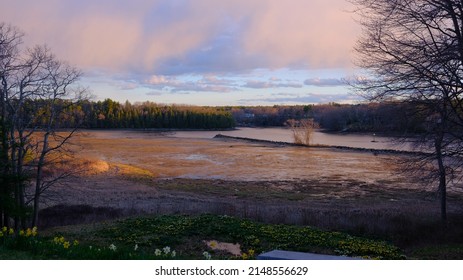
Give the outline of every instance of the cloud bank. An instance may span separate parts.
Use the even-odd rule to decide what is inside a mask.
[[[304,67],[339,67],[350,65],[350,49],[355,39],[357,28],[346,11],[349,7],[344,0],[287,0],[243,0],[227,1],[205,0],[153,0],[147,1],[79,0],[31,0],[11,1],[3,0],[0,16],[4,20],[20,27],[37,43],[46,42],[62,57],[82,67],[96,67],[119,71],[141,71],[156,74],[174,74],[243,71],[259,68]]]
[[[156,96],[161,92],[211,92],[226,93],[247,90],[268,90],[281,88],[300,89],[306,86],[343,86],[340,79],[310,79],[302,80],[276,77],[272,79],[246,76],[258,69],[274,70],[279,69],[338,69],[351,67],[351,51],[360,30],[347,11],[352,8],[346,0],[252,0],[219,1],[215,0],[76,0],[1,0],[0,16],[1,20],[17,26],[26,33],[25,43],[41,44],[46,43],[59,57],[81,68],[88,73],[100,71],[112,79],[112,87],[128,92],[141,87],[147,87]]]

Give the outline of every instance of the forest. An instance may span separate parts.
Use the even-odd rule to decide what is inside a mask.
[[[312,119],[318,124],[321,129],[329,131],[356,132],[368,132],[401,133],[412,134],[424,132],[425,128],[424,126],[426,115],[423,105],[408,103],[390,102],[385,103],[343,104],[334,103],[314,105],[286,106],[277,105],[270,107],[260,107],[262,106],[232,108],[232,113],[236,123],[240,126],[284,126],[289,119]]]
[[[127,101],[123,104],[109,99],[102,101],[81,101],[68,106],[63,115],[59,121],[58,127],[63,128],[78,127],[91,129],[121,128],[146,129],[226,129],[235,127],[235,123],[231,113],[222,108],[173,105],[161,105],[150,102],[137,103],[133,104]]]
[[[92,129],[120,128],[149,129],[230,129],[236,126],[266,127],[273,126],[286,126],[288,120],[313,119],[322,130],[344,132],[373,132],[414,134],[424,132],[426,128],[424,124],[427,116],[419,105],[410,103],[389,102],[356,104],[340,104],[334,103],[314,105],[297,105],[291,106],[285,105],[263,106],[237,106],[215,107],[180,105],[167,105],[150,102],[136,103],[127,102],[122,103],[109,99],[102,101],[81,101],[68,106],[60,120],[57,126],[63,128],[78,127]]]

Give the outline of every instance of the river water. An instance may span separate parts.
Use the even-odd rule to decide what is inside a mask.
[[[394,138],[377,136],[373,134],[354,134],[328,133],[317,131],[313,135],[312,144],[352,147],[357,148],[380,149],[407,150],[413,150],[410,143],[401,144],[397,143]],[[213,138],[216,134],[221,134],[229,136],[250,138],[252,139],[276,141],[282,142],[293,143],[294,141],[291,129],[281,128],[253,128],[243,127],[235,130],[225,131],[175,131],[172,136],[182,138]]]

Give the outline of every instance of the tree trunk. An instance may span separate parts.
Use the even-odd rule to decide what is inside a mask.
[[[447,220],[446,193],[446,169],[444,164],[444,160],[442,152],[442,148],[443,134],[441,133],[436,137],[435,141],[435,145],[436,157],[438,165],[439,173],[439,186],[438,190],[440,199],[441,217],[441,221],[445,224]]]
[[[39,205],[40,200],[41,188],[43,173],[43,167],[45,163],[45,158],[48,152],[49,131],[44,135],[43,142],[43,146],[42,148],[40,157],[38,161],[37,168],[35,187],[34,199],[33,202],[33,214],[32,227],[34,227],[38,225]]]

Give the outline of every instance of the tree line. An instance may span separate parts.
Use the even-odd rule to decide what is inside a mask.
[[[206,107],[179,105],[162,105],[151,102],[147,102],[131,104],[128,100],[122,104],[116,101],[109,99],[102,101],[84,101],[70,109],[76,111],[83,118],[80,120],[63,120],[62,128],[71,127],[77,122],[81,122],[80,127],[85,128],[112,128],[157,129],[225,129],[233,128],[235,124],[232,114],[223,108],[217,107]]]
[[[101,101],[82,100],[78,103],[66,107],[69,113],[62,115],[57,124],[62,128],[71,128],[77,125],[82,128],[97,129],[115,128],[119,129],[229,129],[238,126],[254,126],[258,127],[281,126],[287,126],[289,120],[298,120],[311,119],[316,122],[319,128],[330,131],[357,132],[376,132],[400,134],[418,134],[426,132],[426,120],[428,116],[426,109],[427,104],[412,102],[376,102],[357,104],[341,104],[335,103],[312,105],[240,106],[215,107],[201,106],[177,105],[166,105],[149,102],[136,103],[132,104],[128,101],[122,103],[109,99]]]
[[[418,134],[425,131],[425,121],[427,116],[422,108],[426,105],[409,102],[371,102],[373,103],[355,104],[342,104],[334,103],[314,105],[308,105],[286,106],[282,105],[268,106],[238,107],[233,107],[231,110],[237,124],[243,126],[283,126],[287,125],[287,120],[295,120],[312,119],[318,124],[321,129],[332,131],[359,132],[377,132],[401,134]]]

